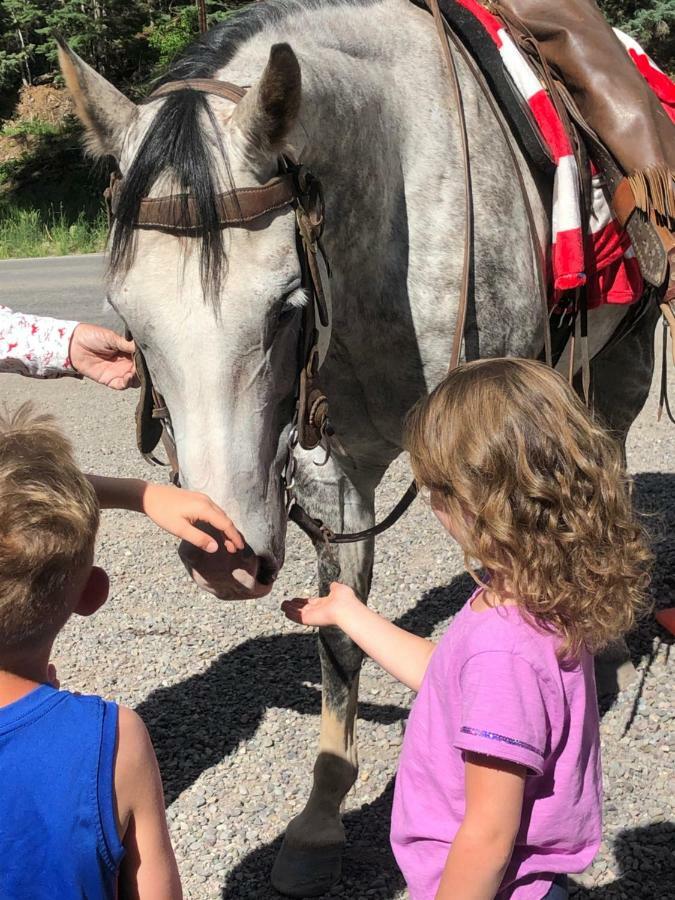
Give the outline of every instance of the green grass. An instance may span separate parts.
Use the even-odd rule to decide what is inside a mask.
[[[54,256],[101,251],[105,244],[107,229],[106,216],[103,208],[102,191],[107,179],[105,170],[96,168],[83,159],[80,147],[80,131],[73,122],[57,127],[36,119],[5,127],[0,133],[5,136],[31,135],[35,137],[22,153],[0,165],[0,259],[23,257]]]
[[[18,137],[30,135],[41,136],[59,134],[61,130],[59,126],[37,119],[33,119],[5,125],[0,131],[0,135],[6,137]]]
[[[56,210],[52,207],[47,217],[36,209],[16,209],[6,210],[0,221],[0,259],[27,257],[56,256],[80,253],[98,252],[104,248],[107,231],[106,217],[102,212],[96,219],[90,220],[82,212],[74,222],[64,216],[63,210]]]

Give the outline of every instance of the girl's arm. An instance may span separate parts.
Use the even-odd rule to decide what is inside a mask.
[[[126,851],[120,870],[119,885],[119,900],[182,900],[182,891],[179,873],[169,834],[165,811],[161,778],[155,754],[145,725],[136,713],[124,707],[119,707],[119,731],[114,780],[121,839]]]
[[[493,900],[499,888],[512,855],[514,843],[520,826],[526,773],[525,767],[500,759],[467,752],[465,766],[466,812],[462,823],[452,844],[435,900]]]
[[[414,635],[398,627],[367,607],[361,602],[351,588],[339,583],[332,583],[329,596],[310,599],[296,599],[282,602],[282,609],[288,618],[301,624],[313,626],[337,626],[349,636],[358,646],[396,679],[415,691],[419,691],[428,664],[435,647],[433,642]]]
[[[115,478],[88,474],[88,479],[92,485],[102,509],[117,508],[145,513],[155,524],[177,537],[187,541],[207,552],[215,552],[219,546],[213,537],[195,526],[198,521],[205,522],[224,534],[224,547],[231,553],[244,548],[244,542],[239,532],[226,514],[204,494],[182,490],[171,485],[159,485],[136,479]]]

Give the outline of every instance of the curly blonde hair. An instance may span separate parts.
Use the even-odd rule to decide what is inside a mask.
[[[628,632],[648,606],[646,592],[652,555],[632,507],[630,483],[618,444],[590,415],[563,378],[547,366],[531,360],[504,358],[471,362],[454,369],[432,393],[413,408],[407,421],[407,443],[417,484],[430,489],[453,521],[466,524],[461,539],[467,567],[478,583],[477,565],[489,573],[490,589],[497,597],[512,596],[533,625],[561,635],[560,657],[578,657],[584,646],[593,654]]]

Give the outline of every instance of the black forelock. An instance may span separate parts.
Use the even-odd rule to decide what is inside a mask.
[[[195,199],[199,216],[201,245],[200,266],[204,294],[215,302],[218,296],[225,263],[222,234],[216,202],[217,188],[213,178],[213,151],[202,130],[203,117],[208,115],[214,132],[218,134],[212,111],[203,93],[187,89],[165,97],[127,172],[118,198],[115,223],[110,241],[110,271],[113,277],[127,271],[134,259],[136,230],[133,223],[137,218],[141,199],[148,196],[156,180],[167,170],[171,172],[182,194],[191,194]],[[381,0],[270,0],[248,6],[217,25],[191,45],[169,68],[167,72],[154,86],[186,78],[209,78],[230,61],[243,44],[260,32],[292,16],[314,8],[371,5]],[[187,203],[184,195],[178,202],[187,222]],[[225,168],[229,173],[229,167],[221,146]]]
[[[215,302],[219,292],[224,263],[222,234],[216,202],[217,188],[212,175],[212,151],[205,139],[200,120],[202,115],[208,116],[215,131],[216,123],[211,109],[203,93],[187,90],[166,96],[124,179],[118,200],[110,247],[110,270],[113,276],[126,272],[132,263],[135,251],[136,228],[133,223],[137,218],[141,199],[148,196],[157,178],[166,171],[170,171],[177,186],[178,222],[189,222],[187,200],[188,193],[194,198],[198,212],[201,244],[200,267],[204,293]]]

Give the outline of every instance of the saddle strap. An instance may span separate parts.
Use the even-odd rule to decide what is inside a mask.
[[[529,226],[537,278],[537,284],[542,314],[544,337],[544,357],[548,366],[553,366],[550,326],[544,258],[538,243],[536,220],[521,167],[519,163],[517,144],[510,127],[491,91],[487,81],[481,69],[464,45],[449,28],[445,33],[446,40],[450,38],[482,92],[500,128],[511,157],[518,181]],[[428,2],[437,2],[437,0],[428,0]]]
[[[461,285],[457,317],[455,325],[449,370],[456,368],[459,363],[466,322],[467,309],[469,301],[471,273],[473,261],[473,201],[467,127],[463,99],[454,57],[450,47],[448,30],[437,0],[427,0],[437,31],[445,64],[449,74],[456,103],[461,140],[465,198],[464,252]]]

